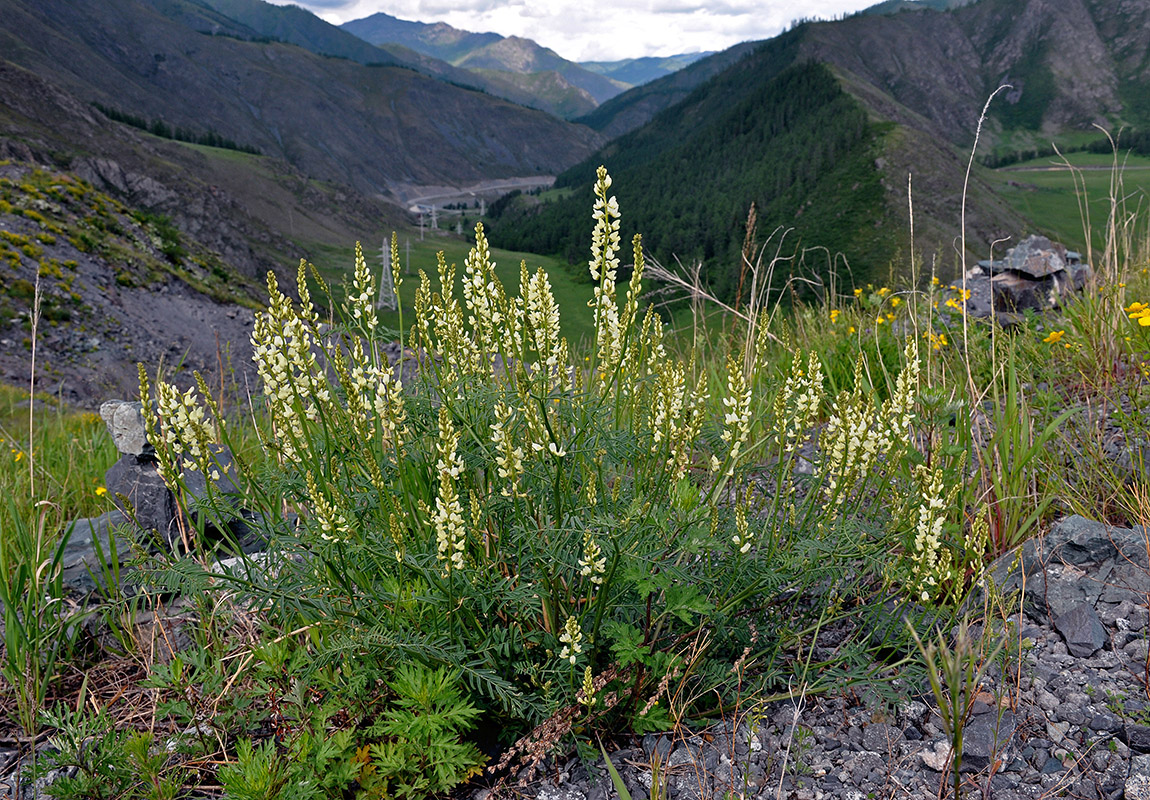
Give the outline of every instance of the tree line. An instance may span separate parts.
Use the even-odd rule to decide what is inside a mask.
[[[241,144],[223,136],[209,128],[207,132],[199,132],[177,126],[172,126],[163,120],[158,118],[152,120],[93,101],[92,105],[108,119],[128,125],[162,138],[237,151],[259,156],[262,152],[254,146]]]

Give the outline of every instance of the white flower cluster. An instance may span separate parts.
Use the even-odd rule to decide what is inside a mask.
[[[747,511],[745,502],[739,502],[735,508],[735,516],[736,532],[732,539],[733,543],[738,549],[739,553],[744,554],[749,552],[753,543],[753,536],[750,530],[747,518]]]
[[[826,478],[825,494],[841,505],[854,485],[868,476],[881,457],[886,456],[897,442],[907,436],[917,395],[919,363],[916,343],[912,339],[904,353],[906,364],[897,379],[894,393],[880,408],[876,408],[872,396],[863,397],[861,363],[856,364],[854,392],[841,394],[835,401],[824,437],[824,470]]]
[[[183,470],[192,471],[205,470],[213,480],[219,480],[219,472],[209,464],[212,458],[210,447],[212,435],[205,421],[205,412],[196,395],[194,388],[190,388],[183,394],[174,386],[163,381],[157,381],[156,388],[157,417],[160,422],[162,446],[166,452],[174,456]],[[171,473],[171,465],[165,466],[161,464],[161,476],[169,486],[174,486],[177,475]]]
[[[374,278],[363,255],[361,244],[357,241],[355,251],[355,261],[353,277],[353,287],[354,293],[347,298],[347,309],[351,318],[370,336],[374,334],[378,326],[378,320],[376,310],[376,290]]]
[[[333,541],[344,540],[352,534],[344,513],[320,490],[312,473],[309,470],[306,474],[306,483],[311,512],[320,526],[320,535],[324,540]]]
[[[673,432],[676,426],[680,422],[683,410],[686,372],[684,364],[667,362],[660,365],[656,379],[656,386],[650,409],[650,422],[654,444],[657,448],[663,441],[673,441]]]
[[[446,405],[441,405],[439,415],[439,438],[436,447],[438,457],[436,467],[439,474],[439,488],[433,520],[437,544],[437,557],[444,565],[445,572],[450,573],[452,569],[460,570],[464,568],[464,553],[466,545],[466,533],[457,486],[457,482],[465,466],[457,452],[459,438]]]
[[[775,407],[776,443],[783,447],[784,452],[794,452],[809,438],[811,429],[817,419],[823,398],[823,381],[822,366],[817,354],[812,351],[808,356],[805,371],[800,353],[795,353],[790,373],[781,390],[776,394]]]
[[[468,321],[478,341],[479,349],[489,357],[497,351],[504,321],[504,315],[501,309],[506,303],[502,288],[494,273],[496,263],[490,260],[488,241],[485,235],[482,223],[476,223],[476,244],[470,251],[465,262],[465,277],[463,284],[464,302],[469,312]]]
[[[589,577],[592,583],[597,586],[603,583],[606,566],[606,558],[589,530],[584,532],[583,539],[583,551],[579,563],[579,574],[584,577]]]
[[[519,479],[524,470],[523,461],[524,453],[522,447],[515,445],[509,429],[512,421],[512,409],[500,400],[495,407],[496,422],[491,425],[493,442],[496,451],[495,455],[499,477],[507,481],[501,490],[501,494],[506,497],[517,496]]]
[[[582,651],[583,634],[577,619],[573,616],[568,618],[558,640],[564,645],[559,654],[560,660],[566,660],[572,665],[576,664],[577,657]]]
[[[393,376],[387,368],[376,372],[375,376],[375,392],[373,400],[373,407],[380,426],[384,442],[392,442],[392,458],[397,460],[403,448],[407,435],[405,402],[402,382],[398,372]]]
[[[727,456],[728,468],[726,474],[727,478],[733,475],[750,432],[751,402],[751,389],[742,366],[729,356],[727,365],[728,369],[727,394],[721,399],[725,409],[724,424],[720,439],[730,447]],[[712,456],[712,471],[717,472],[720,466],[719,458]]]
[[[939,584],[939,579],[949,570],[950,552],[942,550],[941,538],[946,517],[946,499],[943,493],[943,472],[941,468],[930,469],[923,465],[917,465],[916,475],[922,490],[921,502],[918,509],[914,543],[914,556],[912,586],[922,602],[927,602]]]
[[[620,246],[618,202],[614,196],[608,197],[607,192],[612,182],[605,168],[600,166],[597,172],[593,218],[595,222],[592,237],[592,257],[589,264],[592,279],[596,282],[593,299],[588,304],[594,311],[599,363],[608,370],[618,362],[621,346],[621,332],[619,311],[616,302],[616,278],[619,262],[616,254]]]
[[[530,365],[532,373],[543,377],[549,386],[558,378],[560,365],[560,314],[558,305],[554,298],[546,271],[540,267],[530,279],[523,295],[523,303],[531,347],[539,359]]]
[[[317,378],[318,370],[312,349],[312,338],[307,324],[295,311],[289,298],[280,291],[274,274],[269,272],[267,279],[270,299],[268,310],[256,314],[252,336],[253,358],[262,381],[272,419],[277,428],[280,453],[289,461],[298,460],[297,447],[306,442],[302,419],[317,420],[319,412],[317,403],[326,404],[331,400],[326,383]]]
[[[437,354],[443,371],[439,378],[445,383],[451,383],[461,375],[480,377],[490,377],[490,363],[483,363],[482,353],[466,330],[463,310],[454,295],[455,267],[448,265],[441,251],[437,255],[440,291],[433,294],[427,274],[420,270],[420,284],[415,297],[416,330],[426,351]]]

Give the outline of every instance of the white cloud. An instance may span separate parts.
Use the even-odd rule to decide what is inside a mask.
[[[743,41],[774,37],[796,18],[829,18],[863,8],[878,0],[758,0],[549,0],[270,0],[278,4],[295,3],[336,24],[382,12],[405,19],[426,22],[445,22],[459,29],[530,38],[571,60],[613,60],[649,55],[664,55],[705,50],[721,50]]]

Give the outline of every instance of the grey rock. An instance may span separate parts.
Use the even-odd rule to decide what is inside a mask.
[[[1134,724],[1127,724],[1123,730],[1123,740],[1127,745],[1131,751],[1139,753],[1150,753],[1150,727]]]
[[[1066,249],[1063,245],[1051,242],[1047,237],[1032,234],[1014,247],[1007,250],[1005,258],[1000,262],[993,262],[992,270],[1013,271],[1035,279],[1046,277],[1066,270],[1067,266]]]
[[[650,758],[656,754],[661,762],[665,762],[667,758],[674,746],[674,743],[670,735],[662,735],[648,734],[643,737],[642,744],[642,748],[645,754]]]
[[[71,533],[65,545],[61,561],[62,579],[65,586],[78,594],[87,594],[97,589],[97,582],[102,580],[100,559],[97,554],[97,545],[106,561],[114,550],[118,559],[125,559],[131,550],[131,538],[123,532],[133,528],[128,518],[120,510],[113,510],[95,518],[77,519],[71,525]]]
[[[1140,587],[1150,587],[1150,578],[1140,574],[1147,566],[1145,531],[1117,528],[1076,516],[1071,516],[1057,523],[1048,534],[1031,540],[996,560],[989,568],[988,575],[1002,590],[1009,593],[1026,587],[1026,608],[1039,622],[1046,623],[1082,603],[1093,606],[1100,602],[1142,601],[1138,594]]]
[[[135,520],[141,529],[158,531],[167,541],[170,535],[176,515],[176,505],[173,495],[160,476],[154,463],[129,455],[123,455],[105,474],[105,486],[119,509]],[[122,506],[119,495],[127,499],[127,504]]]
[[[1074,292],[1083,290],[1093,275],[1091,266],[1081,263],[1077,255],[1070,257],[1064,246],[1041,236],[1030,236],[1008,251],[1003,259],[982,261],[966,275],[965,286],[971,294],[966,304],[967,312],[976,317],[992,317],[1002,325],[1012,325],[1019,321],[1025,311],[1043,312],[1059,307]]]
[[[1059,281],[1052,275],[1038,280],[1015,272],[1005,272],[993,276],[990,281],[992,299],[995,310],[999,312],[1014,313],[1030,310],[1039,311],[1047,311],[1058,307],[1062,296]]]
[[[146,429],[142,413],[142,403],[119,400],[110,400],[101,405],[100,414],[106,425],[115,445],[120,453],[138,457],[154,455],[154,447],[147,441]]]
[[[1080,603],[1054,619],[1054,627],[1062,635],[1071,654],[1080,658],[1088,658],[1104,646],[1106,639],[1105,630],[1094,608],[1085,603]]]
[[[1091,730],[1105,732],[1115,732],[1121,730],[1122,726],[1122,722],[1120,718],[1114,714],[1107,712],[1101,712],[1093,716],[1088,724]]]
[[[1015,715],[1007,710],[999,719],[997,714],[985,714],[974,718],[965,729],[962,751],[963,755],[962,764],[962,771],[980,771],[986,768],[997,758],[1006,759],[1006,754],[1016,727]]]
[[[904,738],[903,733],[898,727],[881,723],[875,723],[866,727],[863,732],[863,745],[866,750],[881,753],[887,753],[896,750],[898,745]]]
[[[1150,776],[1142,775],[1131,775],[1126,781],[1124,789],[1124,796],[1125,800],[1150,800]]]
[[[1141,566],[1125,563],[1118,563],[1109,574],[1100,594],[1100,600],[1111,603],[1135,602],[1145,602],[1145,598],[1150,594],[1150,571]]]

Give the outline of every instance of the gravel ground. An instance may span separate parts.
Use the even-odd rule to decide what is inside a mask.
[[[989,664],[969,712],[962,749],[963,796],[1008,800],[1051,797],[1142,800],[1150,798],[1150,664],[1147,639],[1150,574],[1146,566],[1146,533],[1112,528],[1072,516],[1022,551],[1031,590],[1023,610],[1010,618],[1012,631],[1004,657]],[[777,703],[726,720],[706,730],[644,736],[610,755],[634,800],[651,800],[652,783],[665,788],[660,797],[688,800],[707,798],[777,798],[787,800],[951,797],[951,747],[930,687],[902,687],[904,700],[893,707],[854,691]],[[550,759],[532,783],[517,786],[513,778],[505,792],[546,800],[608,800],[617,796],[602,759],[586,765],[576,758]],[[473,791],[471,800],[489,800],[490,789]]]

